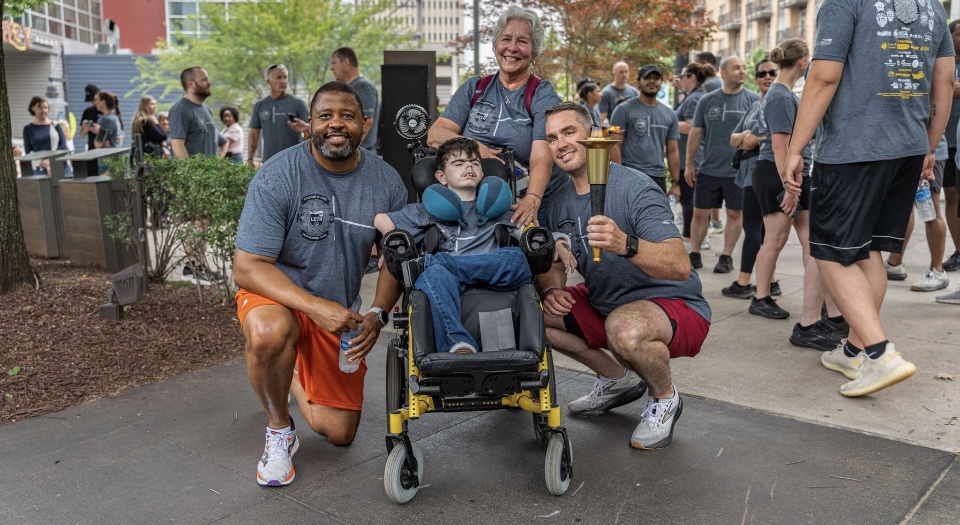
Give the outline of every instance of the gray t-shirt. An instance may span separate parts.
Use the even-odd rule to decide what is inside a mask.
[[[260,129],[263,142],[261,154],[262,160],[264,162],[281,151],[303,142],[302,135],[288,126],[289,116],[292,115],[308,123],[310,114],[306,104],[300,99],[291,95],[286,95],[279,99],[275,99],[268,95],[255,104],[250,120],[249,129]]]
[[[698,89],[686,95],[686,96],[676,110],[678,122],[689,121],[693,120],[698,102],[705,93],[702,90]],[[686,152],[688,140],[688,134],[681,134],[679,143],[680,153],[680,167],[681,171],[686,170]],[[697,152],[695,159],[695,165],[699,165],[702,161],[702,149]]]
[[[407,201],[407,191],[397,172],[377,156],[362,150],[360,163],[355,170],[344,174],[331,173],[320,166],[311,154],[309,141],[280,152],[261,167],[250,184],[241,216],[235,246],[247,252],[277,259],[276,266],[296,284],[313,295],[351,308],[359,294],[361,281],[377,232],[373,225],[375,215],[401,209]]]
[[[524,104],[526,85],[513,91],[505,89],[497,77],[493,78],[472,108],[470,102],[476,90],[480,77],[472,77],[455,92],[442,116],[460,125],[462,135],[476,140],[486,145],[497,148],[508,147],[514,149],[516,162],[528,167],[533,141],[546,140],[545,127],[545,112],[561,101],[550,82],[545,80],[539,84],[531,102],[532,115],[528,114]],[[554,165],[544,197],[569,180],[566,174]]]
[[[679,141],[680,137],[677,116],[675,112],[657,101],[652,107],[645,104],[636,97],[616,107],[610,120],[611,125],[620,126],[623,132],[623,141],[621,145],[622,164],[641,171],[649,176],[662,178],[666,175],[665,158],[665,148],[668,141]]]
[[[708,93],[715,91],[722,88],[723,84],[722,79],[718,76],[713,76],[705,80],[703,84],[704,91]]]
[[[772,146],[772,135],[778,133],[792,134],[800,98],[783,84],[774,82],[770,87],[760,106],[759,120],[761,129],[758,137],[760,144],[760,152],[759,159],[774,162],[775,158]],[[808,144],[802,151],[802,156],[806,167],[810,167],[811,159],[811,151]]]
[[[464,215],[467,225],[462,227],[459,223],[450,223],[439,221],[432,217],[421,203],[410,203],[399,211],[393,212],[387,214],[397,228],[408,231],[417,243],[422,241],[427,230],[435,223],[440,233],[439,251],[456,256],[486,254],[499,248],[495,235],[496,225],[501,224],[511,225],[510,218],[513,212],[508,210],[496,220],[491,220],[482,225],[478,224],[478,215],[476,211],[476,201],[464,201]]]
[[[827,60],[845,63],[836,93],[823,118],[824,133],[817,150],[817,161],[826,164],[837,164],[896,159],[925,154],[929,151],[926,127],[930,112],[930,88],[935,58],[954,57],[952,37],[948,30],[943,6],[938,2],[926,0],[907,2],[905,12],[898,13],[893,0],[825,0],[817,14],[817,30],[813,60]]]
[[[600,120],[600,116],[598,112],[596,106],[592,107],[582,100],[577,102],[587,110],[591,117],[592,122],[594,126],[602,126],[602,122]]]
[[[360,76],[348,84],[357,92],[361,100],[365,117],[372,119],[372,124],[368,133],[361,145],[365,149],[375,152],[377,141],[379,113],[378,91],[374,83],[365,77]]]
[[[957,128],[960,123],[960,97],[954,97],[952,100],[951,112],[945,132],[949,148],[957,148]],[[955,80],[960,80],[960,62],[955,63]]]
[[[612,112],[616,105],[617,100],[624,98],[635,98],[640,94],[638,89],[626,84],[623,89],[619,89],[611,83],[602,89],[601,94],[602,98],[598,105],[598,112],[602,114],[606,112],[607,118],[610,118]]]
[[[577,260],[579,272],[583,275],[592,306],[602,315],[607,316],[616,308],[631,302],[656,298],[681,299],[708,322],[711,317],[711,309],[702,295],[702,287],[698,274],[693,270],[684,282],[653,278],[625,258],[604,252],[599,263],[594,262],[585,229],[591,214],[590,194],[578,195],[572,183],[558,191],[547,207],[546,227],[552,231],[567,234],[571,240],[571,248]],[[641,176],[629,168],[611,163],[605,199],[605,215],[615,221],[621,230],[650,242],[657,242],[680,237],[679,231],[675,225],[667,196],[649,177]]]
[[[703,154],[703,160],[696,168],[697,172],[719,178],[735,178],[738,172],[730,165],[736,148],[730,147],[730,136],[737,125],[752,105],[760,98],[758,94],[743,87],[737,94],[727,94],[722,89],[705,94],[698,103],[693,122],[693,128],[704,128],[700,148]]]
[[[211,111],[205,104],[197,104],[186,98],[182,98],[170,108],[169,115],[170,139],[183,139],[189,156],[200,154],[207,156],[217,156],[220,144],[226,141],[219,133]]]
[[[733,133],[740,133],[745,130],[750,129],[753,135],[759,137],[760,133],[759,112],[761,101],[756,101],[750,108],[734,129]],[[752,170],[759,156],[754,155],[749,158],[741,160],[739,169],[735,180],[735,184],[740,187],[752,186]],[[752,152],[757,152],[755,148]]]
[[[110,113],[101,116],[99,120],[100,129],[104,132],[104,137],[105,147],[118,147],[123,146],[124,136],[120,121],[116,114]]]

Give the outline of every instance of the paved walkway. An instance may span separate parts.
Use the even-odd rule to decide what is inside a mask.
[[[844,378],[819,366],[817,352],[793,347],[785,341],[796,315],[789,321],[770,321],[746,314],[747,301],[723,298],[718,291],[732,276],[712,274],[712,252],[703,252],[707,268],[701,274],[715,319],[704,351],[698,358],[675,361],[674,376],[686,404],[671,447],[654,453],[630,449],[629,436],[640,416],[637,404],[622,407],[601,418],[563,417],[573,442],[575,465],[574,480],[566,496],[551,497],[543,484],[543,453],[535,443],[530,414],[512,411],[428,415],[410,424],[411,434],[425,453],[425,484],[413,501],[403,507],[389,503],[384,493],[382,476],[386,459],[383,352],[390,334],[385,332],[369,363],[364,414],[356,443],[339,449],[302,430],[295,484],[282,489],[263,489],[255,483],[255,464],[262,446],[263,413],[247,382],[243,360],[211,367],[60,412],[1,427],[0,523],[9,524],[406,523],[469,524],[540,523],[818,523],[882,523],[939,524],[960,522],[960,435],[957,418],[960,413],[960,308],[933,303],[933,294],[910,293],[908,284],[924,270],[925,246],[920,231],[906,257],[911,276],[905,283],[892,283],[882,316],[893,341],[920,369],[911,380],[863,399],[845,399],[837,391]],[[797,314],[802,294],[797,245],[792,241],[781,260],[782,307]],[[558,373],[559,398],[567,401],[588,391],[594,379],[569,362]],[[936,373],[954,374],[955,381],[935,380]],[[373,283],[364,282],[368,298]]]

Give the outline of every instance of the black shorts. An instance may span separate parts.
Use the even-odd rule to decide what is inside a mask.
[[[949,148],[944,173],[942,187],[958,187],[958,179],[960,179],[960,173],[958,173],[955,159],[957,152],[957,148]]]
[[[752,174],[753,191],[757,197],[761,212],[764,216],[782,211],[777,197],[784,192],[784,187],[775,163],[767,160],[758,160],[755,165]],[[804,178],[802,183],[799,204],[803,210],[809,210],[810,188],[810,178]]]
[[[720,208],[724,202],[728,210],[742,211],[743,199],[743,189],[736,185],[733,178],[723,178],[697,173],[694,185],[694,207],[701,209],[711,209]]]
[[[870,257],[870,251],[901,252],[907,224],[912,210],[925,156],[920,155],[900,159],[842,164],[814,164],[811,192],[810,251],[814,258],[848,265]]]
[[[666,178],[664,177],[648,176],[665,194],[667,190],[666,185]]]

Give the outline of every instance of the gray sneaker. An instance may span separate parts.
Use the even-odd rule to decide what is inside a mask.
[[[945,272],[929,268],[924,274],[921,280],[918,281],[911,286],[911,290],[923,292],[936,291],[944,289],[949,286],[949,280]]]
[[[960,250],[956,250],[948,259],[943,262],[943,269],[948,272],[953,271],[960,269]]]
[[[884,353],[875,359],[865,357],[859,367],[859,377],[841,386],[840,393],[847,397],[858,397],[870,394],[893,385],[912,376],[916,371],[915,365],[903,359],[901,354],[896,351],[893,343],[887,343]]]
[[[611,379],[598,376],[592,391],[588,394],[568,403],[567,407],[571,414],[581,416],[599,416],[614,408],[630,403],[642,397],[646,390],[646,384],[633,370],[627,370],[623,377],[615,379]]]
[[[884,265],[887,275],[888,280],[895,281],[902,281],[906,279],[908,274],[906,269],[903,264],[897,265],[893,265],[889,264],[885,258],[884,260]]]
[[[843,349],[846,339],[843,339],[834,350],[824,352],[821,356],[821,363],[826,368],[841,373],[851,380],[858,378],[860,372],[859,368],[864,358],[864,353],[860,352],[857,356],[850,358],[844,353]]]
[[[678,391],[674,388],[675,396],[671,399],[658,399],[647,397],[646,407],[641,413],[641,421],[634,431],[631,438],[631,447],[644,450],[660,449],[669,445],[672,440],[672,435],[675,424],[682,412],[683,403]]]
[[[942,295],[938,296],[935,298],[938,303],[960,305],[960,286],[955,291]]]

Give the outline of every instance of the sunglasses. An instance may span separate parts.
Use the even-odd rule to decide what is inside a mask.
[[[276,69],[282,69],[286,70],[287,69],[285,65],[281,63],[270,65],[267,69],[267,73],[271,72]]]
[[[778,70],[774,69],[769,70],[758,70],[756,73],[756,78],[763,78],[768,76],[772,77],[776,77]]]

